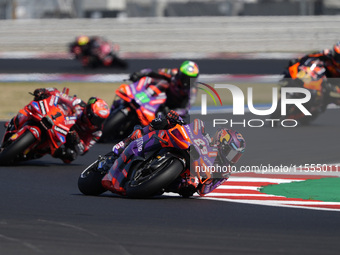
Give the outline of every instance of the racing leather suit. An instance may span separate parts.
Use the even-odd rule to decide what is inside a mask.
[[[86,103],[79,98],[75,96],[72,97],[68,95],[61,92],[55,88],[43,88],[41,89],[36,89],[34,93],[35,97],[35,100],[39,100],[42,98],[46,98],[50,96],[58,97],[58,106],[65,111],[65,115],[70,115],[75,114],[77,118],[76,122],[72,129],[67,136],[65,144],[57,150],[52,156],[58,158],[62,159],[65,163],[69,163],[76,159],[77,155],[84,155],[100,138],[102,134],[101,127],[93,126],[84,115],[84,111],[86,107]]]
[[[188,197],[192,196],[196,191],[201,195],[207,194],[220,185],[228,179],[230,175],[230,172],[223,176],[216,176],[212,179],[203,184],[199,184],[198,178],[190,174],[190,169],[185,170],[165,191],[170,192],[178,193],[184,197]],[[143,128],[140,126],[136,126],[135,129],[129,137],[120,142],[113,146],[112,151],[114,155],[112,159],[114,161],[124,150],[132,141],[141,137],[155,130],[169,129],[173,127],[177,124],[184,124],[184,123],[180,116],[174,111],[170,110],[166,117],[160,117],[155,119],[147,126]],[[200,122],[199,129],[206,138],[211,142],[209,146],[215,147],[209,134],[205,132],[204,127],[203,121],[197,120]]]
[[[150,69],[144,69],[138,72],[136,72],[130,75],[130,80],[134,82],[146,76],[153,78],[151,82],[161,92],[165,92],[167,97],[164,107],[169,109],[175,110],[181,117],[185,117],[188,113],[191,106],[195,101],[197,93],[197,86],[192,86],[187,90],[182,89],[177,86],[174,78],[178,71],[178,68],[170,69],[166,68],[162,68],[155,72]],[[164,111],[167,112],[167,110]]]

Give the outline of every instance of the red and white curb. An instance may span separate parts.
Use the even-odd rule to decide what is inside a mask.
[[[282,196],[271,195],[263,193],[258,190],[262,187],[273,184],[287,183],[307,180],[310,179],[320,179],[326,177],[336,177],[338,176],[324,175],[325,176],[317,175],[312,175],[268,174],[242,173],[238,173],[231,176],[227,181],[212,192],[201,198],[202,199],[210,199],[222,201],[244,203],[261,205],[286,207],[303,208],[323,210],[331,210],[340,211],[340,202],[327,202],[316,200],[309,200],[298,198],[289,198]]]

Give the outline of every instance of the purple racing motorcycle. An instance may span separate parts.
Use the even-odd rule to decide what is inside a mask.
[[[244,151],[245,143],[241,134],[232,130],[227,131],[220,138],[220,144],[228,146],[211,146],[211,140],[204,130],[204,123],[196,118],[193,123],[184,125],[181,123],[167,130],[155,130],[131,142],[118,157],[111,152],[104,156],[101,156],[81,173],[78,180],[78,188],[84,195],[99,195],[108,191],[124,196],[135,198],[143,198],[162,194],[164,192],[175,192],[185,197],[190,197],[196,192],[202,196],[210,192],[229,178],[231,166],[236,163]],[[219,167],[224,170],[220,172],[215,170]]]

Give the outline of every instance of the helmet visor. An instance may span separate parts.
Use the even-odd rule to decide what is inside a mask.
[[[190,88],[190,84],[194,84],[196,80],[196,78],[190,77],[181,72],[178,72],[177,76],[177,80],[180,85],[181,87],[182,85],[182,88],[189,90]]]
[[[234,150],[233,146],[227,145],[225,151],[225,157],[229,162],[233,163],[237,163],[241,156],[242,156],[243,152],[235,149]]]

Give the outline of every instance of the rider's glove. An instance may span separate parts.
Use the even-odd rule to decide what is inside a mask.
[[[36,89],[33,93],[35,102],[36,101],[45,99],[49,96],[49,92],[44,88],[40,88],[38,89]]]
[[[166,117],[170,125],[172,124],[176,124],[180,122],[180,118],[179,114],[175,111],[174,110],[170,110],[167,115]]]
[[[167,129],[171,128],[177,124],[179,124],[183,123],[183,122],[177,112],[170,110],[166,117],[162,116],[160,116],[154,119],[149,125],[153,130],[160,130]]]

